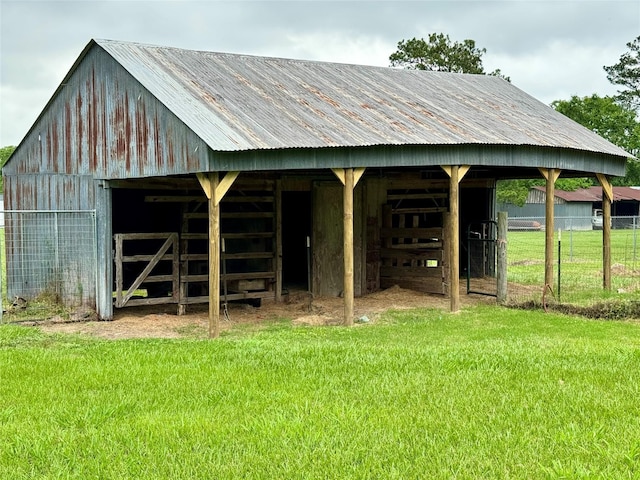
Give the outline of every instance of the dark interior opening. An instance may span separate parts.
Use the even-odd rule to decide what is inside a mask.
[[[179,232],[181,213],[179,204],[175,203],[145,201],[146,197],[156,195],[166,195],[166,191],[158,191],[138,189],[112,189],[112,224],[113,234]],[[123,255],[128,257],[143,256],[153,256],[163,245],[165,239],[147,239],[143,240],[129,241],[123,243]],[[170,296],[172,292],[172,284],[169,280],[160,282],[145,282],[136,290],[141,294],[150,298],[154,298]],[[148,265],[148,261],[129,261],[123,264],[123,289],[127,290]],[[170,275],[172,271],[172,265],[170,261],[161,261],[151,270],[150,275]],[[116,279],[114,271],[114,292]]]
[[[311,191],[296,191],[294,192],[282,192],[282,246],[283,288],[288,290],[295,289],[307,290],[308,286],[307,247],[307,237],[311,235],[312,215],[312,204]]]
[[[180,228],[180,205],[176,203],[154,202],[146,202],[144,197],[156,195],[167,195],[166,191],[161,191],[129,189],[112,189],[112,225],[113,233],[128,233],[177,232]]]
[[[472,278],[480,278],[488,275],[493,276],[495,272],[493,266],[495,254],[495,248],[493,243],[480,240],[487,238],[495,238],[496,232],[495,226],[484,222],[494,220],[493,207],[494,190],[489,188],[460,188],[460,230],[459,234],[460,242],[460,275],[465,278],[469,273]]]

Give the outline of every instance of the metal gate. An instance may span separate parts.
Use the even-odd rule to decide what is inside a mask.
[[[497,253],[496,247],[497,243],[497,222],[493,221],[484,221],[471,223],[467,226],[467,294],[471,293],[492,296],[497,296],[497,280],[496,275]]]

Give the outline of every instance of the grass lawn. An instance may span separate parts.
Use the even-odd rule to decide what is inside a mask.
[[[218,340],[105,340],[63,335],[49,336],[27,327],[0,324],[0,478],[144,479],[281,478],[466,478],[640,478],[640,322],[602,322],[539,312],[525,312],[484,306],[454,315],[433,310],[393,311],[377,323],[354,327],[293,327],[285,320],[257,332],[235,330]]]

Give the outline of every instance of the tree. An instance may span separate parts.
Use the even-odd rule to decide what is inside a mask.
[[[618,100],[625,105],[637,112],[640,108],[640,35],[636,39],[626,45],[629,49],[627,53],[622,54],[617,64],[603,67],[607,74],[607,78],[612,84],[621,86],[626,88],[626,90],[619,91]]]
[[[554,101],[551,105],[558,111],[589,129],[635,156],[640,155],[640,125],[633,110],[616,102],[613,97],[600,97],[595,94],[589,97],[581,97],[573,96],[570,100]],[[612,183],[616,185],[640,185],[640,167],[637,160],[628,160],[625,177],[612,179]]]
[[[499,203],[507,203],[522,207],[525,204],[528,193],[532,186],[536,184],[537,180],[526,180],[521,179],[517,180],[502,180],[497,182],[496,191],[496,201]]]
[[[640,136],[639,125],[634,111],[617,103],[615,99],[607,96],[603,97],[594,94],[587,97],[572,96],[570,100],[555,100],[551,105],[554,109],[601,136],[630,153],[634,155],[640,154]]]
[[[477,48],[474,40],[467,39],[462,42],[452,42],[448,35],[432,33],[428,35],[428,39],[414,39],[400,41],[397,46],[397,51],[391,54],[389,58],[392,67],[401,67],[410,69],[474,74],[486,74],[482,62],[482,56],[486,53],[486,49]],[[496,70],[488,74],[500,77],[510,82],[510,79],[502,74],[500,70]]]
[[[14,146],[6,146],[1,148],[0,149],[0,168],[2,168],[5,164],[8,159],[14,151],[16,147]],[[0,192],[4,191],[3,190],[3,181],[1,175],[0,177]]]
[[[640,155],[640,125],[633,110],[616,102],[616,98],[608,97],[601,97],[596,94],[586,97],[573,96],[570,100],[556,100],[550,105],[561,113],[613,143],[635,156]],[[515,180],[498,182],[496,193],[498,202],[515,204],[521,206],[525,203],[529,189],[536,185],[544,185],[544,180]],[[625,176],[612,179],[612,184],[617,186],[640,185],[640,163],[636,160],[627,160]],[[593,179],[583,178],[571,178],[565,179],[561,177],[556,184],[556,188],[567,191],[573,191],[579,188],[585,188],[594,184]]]
[[[500,203],[508,203],[522,207],[525,203],[530,189],[535,186],[541,186],[545,185],[545,180],[541,179],[528,179],[524,180],[510,180],[498,181],[496,189],[496,200]],[[555,185],[556,189],[567,191],[574,191],[583,188],[587,188],[593,185],[593,180],[586,178],[559,178]]]

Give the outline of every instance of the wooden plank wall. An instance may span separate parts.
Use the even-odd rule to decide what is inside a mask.
[[[371,246],[371,251],[367,250],[367,289],[374,289],[378,282],[375,271],[375,259],[379,256],[379,288],[384,289],[397,285],[401,287],[428,293],[445,294],[448,265],[446,261],[445,215],[448,209],[448,194],[444,183],[425,180],[390,178],[385,186],[380,184],[371,191],[369,197],[368,213],[371,213],[373,204],[377,200],[386,200],[380,207],[380,217],[367,219],[367,247]],[[382,224],[379,230],[379,241],[374,226],[377,222]],[[384,194],[380,189],[385,188]]]
[[[343,252],[343,186],[337,182],[320,182],[313,183],[312,270],[312,287],[314,295],[327,296],[339,296],[343,289],[344,275]],[[363,292],[363,275],[365,271],[363,264],[364,251],[363,218],[363,188],[357,185],[354,191],[354,239],[361,239],[354,241],[354,296],[360,296]]]
[[[226,300],[234,300],[272,298],[279,299],[281,288],[277,283],[280,278],[278,274],[281,244],[278,227],[280,211],[278,180],[259,178],[245,178],[241,176],[233,185],[221,201],[221,237],[225,247],[220,260],[225,263],[225,268],[221,270],[221,300],[225,298],[223,287],[226,287]],[[182,205],[179,257],[179,289],[174,287],[176,293],[162,302],[179,303],[178,313],[184,314],[188,305],[209,302],[208,289],[208,214],[206,197],[197,190],[191,190],[182,194],[163,194],[147,195],[144,202],[161,203],[177,203]]]

